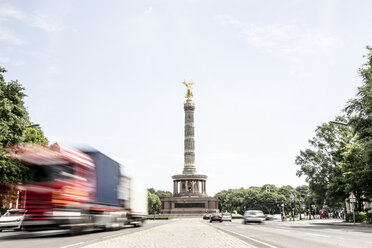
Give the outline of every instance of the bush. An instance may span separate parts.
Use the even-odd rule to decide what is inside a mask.
[[[355,212],[355,222],[360,223],[372,223],[372,213],[362,212]],[[346,216],[346,221],[349,222],[353,222],[353,213],[348,213]]]

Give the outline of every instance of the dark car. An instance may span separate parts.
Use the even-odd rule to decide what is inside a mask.
[[[203,219],[208,220],[210,219],[211,215],[212,214],[207,214],[203,216]]]
[[[274,219],[274,215],[269,214],[265,214],[265,220],[273,220]]]
[[[210,222],[217,221],[222,222],[222,213],[212,213],[210,217]]]

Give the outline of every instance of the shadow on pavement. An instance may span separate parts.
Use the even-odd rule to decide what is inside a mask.
[[[298,226],[287,226],[288,228],[299,229],[306,229],[310,230],[312,229],[316,230],[327,229],[331,228],[334,229],[347,231],[358,232],[368,233],[372,233],[372,228],[368,226],[358,226],[337,224],[323,223],[311,223],[310,225]]]

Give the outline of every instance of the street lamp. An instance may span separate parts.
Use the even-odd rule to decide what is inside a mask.
[[[308,217],[309,215],[309,220],[311,220],[311,205],[310,198],[311,194],[309,193],[306,195],[308,196],[309,206]]]
[[[348,124],[346,123],[335,121],[330,121],[330,123],[339,125],[348,126]]]
[[[40,127],[40,124],[31,124],[27,126],[25,127],[27,128],[35,128]]]

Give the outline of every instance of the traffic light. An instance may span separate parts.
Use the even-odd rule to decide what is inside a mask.
[[[266,192],[269,193],[270,193],[270,186],[266,186]]]

